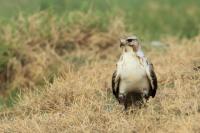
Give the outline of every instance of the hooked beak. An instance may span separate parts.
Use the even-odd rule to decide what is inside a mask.
[[[130,46],[135,47],[138,45],[138,42],[133,42],[129,43]]]
[[[126,40],[124,39],[120,39],[120,47],[125,46],[126,42]]]

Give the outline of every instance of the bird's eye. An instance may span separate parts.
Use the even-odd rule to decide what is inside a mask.
[[[137,41],[137,39],[127,39],[127,42],[131,43],[129,42]]]
[[[127,42],[132,42],[134,40],[132,39],[127,39]]]

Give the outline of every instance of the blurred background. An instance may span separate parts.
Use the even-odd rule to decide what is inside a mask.
[[[124,0],[63,0],[0,0],[0,108],[5,106],[12,107],[18,94],[42,86],[47,82],[53,82],[54,77],[60,74],[66,66],[66,64],[75,66],[74,69],[79,69],[81,66],[86,65],[98,59],[107,60],[115,60],[106,55],[106,51],[113,51],[110,46],[118,47],[117,43],[119,38],[127,34],[135,34],[147,44],[154,42],[158,45],[162,44],[160,41],[164,38],[170,37],[180,39],[191,39],[199,34],[200,30],[200,0]],[[145,50],[150,50],[149,46],[145,46]]]
[[[70,19],[69,14],[73,12],[91,13],[92,14],[100,19],[100,21],[93,25],[101,28],[105,28],[109,20],[110,19],[116,16],[123,17],[125,23],[127,27],[127,30],[134,31],[134,33],[138,34],[146,38],[158,38],[164,35],[174,35],[182,37],[192,37],[198,34],[199,31],[200,13],[199,9],[200,1],[196,0],[140,0],[128,0],[124,1],[118,0],[88,0],[84,1],[76,0],[36,0],[32,1],[28,0],[0,0],[0,13],[1,21],[14,21],[21,14],[27,16],[43,11],[47,11],[59,16],[66,16],[66,21]]]

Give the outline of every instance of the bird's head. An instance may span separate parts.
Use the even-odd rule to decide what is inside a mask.
[[[138,38],[135,36],[128,36],[128,37],[121,39],[120,40],[120,47],[124,49],[126,50],[124,51],[130,51],[137,52],[139,50],[140,46]]]

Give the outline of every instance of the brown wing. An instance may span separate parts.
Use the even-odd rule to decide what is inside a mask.
[[[112,91],[115,97],[118,99],[119,92],[120,78],[121,77],[117,76],[117,71],[115,70],[112,76]]]
[[[157,79],[156,75],[154,71],[154,68],[152,63],[146,59],[146,64],[147,62],[146,68],[147,76],[149,80],[151,88],[150,89],[150,96],[155,97],[158,85],[157,87]]]

